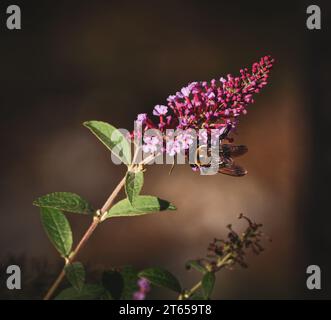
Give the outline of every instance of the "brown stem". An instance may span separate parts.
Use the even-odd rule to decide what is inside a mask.
[[[105,214],[110,208],[114,200],[120,191],[123,187],[125,183],[126,177],[124,177],[116,187],[103,206],[101,210],[101,222],[104,218]]]
[[[55,291],[58,287],[62,281],[65,275],[65,272],[63,268],[62,270],[57,278],[44,297],[43,300],[49,300],[53,295]]]
[[[66,265],[73,262],[77,255],[86,243],[93,233],[100,222],[104,220],[106,213],[112,205],[112,204],[116,197],[123,187],[125,183],[125,176],[116,187],[109,197],[100,211],[102,216],[95,216],[92,223],[81,239],[76,247],[69,257],[66,261]],[[59,275],[44,297],[44,300],[49,300],[53,295],[65,276],[65,272],[64,267]]]
[[[73,262],[74,259],[80,250],[84,245],[90,237],[99,223],[99,219],[94,219],[93,223],[90,226],[84,235],[81,239],[77,246],[70,256],[66,261],[66,265],[69,263]],[[65,276],[65,272],[64,267],[53,284],[48,291],[44,298],[44,300],[49,300],[53,295],[55,291],[58,287],[62,281]]]
[[[74,250],[66,260],[66,263],[64,267],[57,278],[44,297],[44,300],[49,300],[53,295],[65,276],[65,266],[70,263],[72,263],[80,251],[86,243],[93,233],[99,224],[101,222],[106,219],[106,214],[112,205],[115,199],[125,184],[126,176],[125,176],[116,187],[111,194],[99,212],[101,213],[94,217],[92,224],[89,227]],[[131,164],[128,169],[129,171],[135,167],[135,161],[137,158],[139,151],[139,146],[135,153]],[[138,167],[145,164],[144,160],[138,164]]]
[[[186,292],[182,293],[178,296],[177,300],[184,300],[188,299],[198,290],[199,290],[202,284],[202,281],[200,281],[195,285],[192,288]]]

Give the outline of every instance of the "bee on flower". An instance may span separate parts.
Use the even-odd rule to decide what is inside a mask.
[[[164,138],[150,136],[143,138],[143,152],[154,152],[165,153],[171,157],[184,153],[188,159],[193,170],[203,174],[207,170],[235,176],[242,176],[248,173],[245,169],[234,163],[233,158],[243,155],[248,151],[247,147],[232,145],[233,140],[229,135],[238,125],[239,116],[247,114],[248,106],[254,103],[254,95],[267,85],[270,71],[274,63],[274,59],[269,56],[264,56],[259,61],[254,63],[250,69],[244,68],[240,70],[240,75],[234,77],[230,74],[217,80],[192,82],[173,95],[167,97],[167,105],[156,105],[153,110],[153,117],[151,118],[145,113],[139,114],[136,121],[141,125],[143,134],[150,130],[158,130]],[[169,130],[182,132],[178,134],[169,134]],[[197,132],[192,134],[192,130]],[[193,142],[198,139],[198,143]],[[191,148],[195,148],[192,153]]]

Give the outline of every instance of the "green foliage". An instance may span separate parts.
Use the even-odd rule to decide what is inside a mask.
[[[126,179],[125,188],[126,194],[129,201],[132,206],[135,206],[135,201],[139,195],[143,186],[144,181],[144,177],[143,172],[139,171],[138,172],[128,171],[126,175]]]
[[[78,291],[82,291],[85,281],[85,270],[83,265],[79,262],[73,262],[65,266],[65,273],[68,280],[71,283],[72,287]]]
[[[145,278],[151,282],[153,284],[157,286],[164,287],[179,293],[182,291],[181,286],[179,282],[175,276],[173,274],[166,270],[161,268],[149,268],[139,272],[138,276],[141,278]]]
[[[63,257],[68,257],[71,251],[73,239],[72,241],[72,233],[69,222],[65,216],[59,209],[45,208],[41,207],[41,220],[45,230],[50,240],[58,251]]]
[[[131,163],[131,148],[129,143],[120,131],[111,125],[105,122],[99,121],[88,121],[84,122],[84,126],[88,128],[118,159],[127,165]]]
[[[157,211],[172,210],[176,210],[176,207],[169,202],[158,198],[153,196],[139,196],[135,198],[134,207],[133,207],[128,199],[124,199],[115,204],[106,214],[106,219],[108,218],[124,216],[137,216],[146,214],[151,213]]]
[[[63,290],[55,299],[60,300],[109,300],[132,299],[134,293],[139,289],[137,283],[139,278],[145,278],[153,285],[169,289],[178,293],[180,299],[209,299],[215,285],[215,273],[224,267],[236,264],[246,267],[245,257],[246,251],[249,247],[256,253],[260,253],[263,249],[260,244],[261,233],[260,229],[262,225],[254,223],[245,216],[241,215],[248,223],[248,227],[244,233],[238,234],[229,226],[230,232],[227,240],[221,240],[217,238],[209,245],[207,259],[191,260],[186,263],[186,269],[194,269],[201,273],[202,279],[189,290],[183,290],[179,281],[173,274],[163,268],[149,268],[139,272],[129,265],[119,270],[111,270],[103,272],[101,281],[99,285],[85,284],[85,270],[83,265],[79,262],[68,263],[70,255],[74,256],[89,238],[99,223],[107,218],[126,216],[136,216],[168,210],[176,210],[175,206],[169,202],[154,196],[146,195],[140,195],[144,182],[143,165],[131,165],[131,144],[120,131],[108,123],[100,121],[88,121],[83,124],[106,146],[117,159],[128,166],[125,181],[126,198],[118,202],[105,212],[123,186],[123,179],[101,210],[98,210],[93,218],[93,223],[83,237],[78,247],[77,252],[71,253],[73,241],[70,225],[63,211],[88,215],[92,215],[94,211],[90,204],[77,194],[66,192],[56,192],[40,197],[32,203],[40,208],[42,223],[50,240],[67,263],[64,269],[66,276],[72,287]],[[58,280],[52,289],[57,288]],[[54,290],[50,290],[47,299]]]
[[[123,278],[124,282],[124,286],[122,294],[122,299],[125,300],[131,300],[133,296],[134,292],[138,291],[138,283],[137,285],[138,279],[138,271],[134,268],[131,266],[124,266],[120,272]]]
[[[85,271],[83,265],[79,262],[75,262],[68,265],[65,268],[66,275],[72,286],[62,291],[55,299],[60,300],[132,300],[134,292],[138,291],[138,281],[139,279],[137,270],[131,266],[125,266],[117,270],[108,270],[103,272],[100,284],[96,285],[88,284],[84,284],[85,280]]]
[[[210,296],[214,288],[215,282],[215,274],[212,272],[207,272],[202,279],[202,288],[203,294],[205,299],[209,299]]]
[[[44,196],[40,197],[32,203],[36,206],[57,209],[64,211],[76,213],[87,214],[93,214],[93,209],[88,202],[78,195],[74,193],[64,192],[54,192],[56,193],[51,193]]]
[[[190,260],[188,261],[187,261],[186,265],[186,269],[191,270],[189,269],[194,269],[199,272],[203,273],[203,274],[207,272],[205,268],[198,262],[200,261],[194,260]]]
[[[109,295],[108,299],[110,298],[116,300],[122,299],[123,300],[131,300],[133,296],[134,292],[138,291],[138,284],[137,286],[138,278],[138,271],[131,266],[123,266],[119,271],[115,270],[105,271],[102,276],[102,285],[107,291]]]
[[[140,196],[135,199],[135,206],[133,207],[128,199],[124,199],[118,202],[107,212],[106,219],[114,217],[139,216],[157,211],[172,210],[176,210],[175,206],[169,202],[156,197],[150,196]]]
[[[65,289],[57,296],[56,296],[55,300],[98,300],[105,295],[105,290],[102,286],[98,285],[90,284],[85,284],[82,289],[81,291],[77,291],[76,289],[72,287]]]
[[[199,290],[193,294],[192,295],[189,299],[190,300],[206,300],[204,295],[201,292],[201,290]]]
[[[114,300],[118,300],[121,298],[124,287],[124,280],[120,272],[111,270],[103,272],[102,279],[102,284],[105,289],[109,292],[111,296]]]

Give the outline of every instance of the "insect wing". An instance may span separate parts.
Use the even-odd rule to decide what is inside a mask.
[[[248,150],[247,146],[243,145],[235,145],[227,144],[224,144],[220,145],[220,153],[223,157],[228,158],[233,158],[241,156],[247,153],[248,151]]]
[[[220,168],[218,171],[220,173],[236,177],[241,177],[246,175],[247,174],[247,170],[240,166],[234,163],[230,163],[232,164],[227,164]]]

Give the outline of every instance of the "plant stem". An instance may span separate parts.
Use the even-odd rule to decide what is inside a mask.
[[[106,219],[107,212],[111,207],[115,199],[125,184],[126,178],[126,174],[124,177],[115,188],[102,207],[99,214],[95,216],[92,223],[81,239],[78,244],[74,250],[67,259],[64,267],[57,278],[44,297],[44,300],[49,300],[53,295],[65,276],[65,266],[73,262],[77,255],[92,235],[99,224]],[[138,156],[140,147],[138,147],[133,157],[132,164],[128,167],[128,171],[132,170],[136,165],[137,165],[139,169],[141,165],[142,166],[147,162],[151,160],[154,156],[151,159],[151,156],[137,164],[135,164],[135,162]]]
[[[201,287],[202,283],[202,281],[200,281],[195,285],[188,291],[182,295],[182,294],[179,296],[178,300],[188,299],[189,298]]]
[[[201,288],[202,284],[202,280],[201,280],[190,289],[183,293],[182,293],[178,296],[178,300],[180,300],[189,299],[195,292]],[[216,266],[216,270],[212,271],[208,271],[216,273],[216,271],[220,271],[219,270],[227,265],[229,261],[227,260],[231,259],[232,255],[232,253],[228,253],[218,262]]]
[[[110,208],[112,205],[112,204],[116,197],[123,187],[125,183],[126,177],[124,177],[116,187],[103,206],[101,210],[101,216],[100,220],[102,221],[103,220],[106,213]]]
[[[113,202],[123,187],[125,183],[125,176],[116,187],[107,200],[100,211],[102,215],[98,216],[95,216],[92,223],[81,239],[78,244],[74,250],[66,260],[66,265],[73,262],[77,255],[89,239],[99,224],[105,217],[106,212],[109,210]],[[44,297],[44,300],[49,300],[53,295],[65,276],[65,267],[64,267],[57,278]]]

